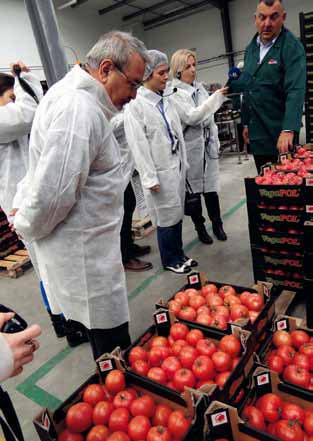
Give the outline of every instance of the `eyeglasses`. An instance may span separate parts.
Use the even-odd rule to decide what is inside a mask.
[[[130,79],[115,63],[114,65],[116,69],[120,74],[124,76],[124,77],[132,88],[132,89],[137,90],[143,85],[143,82],[137,82]]]

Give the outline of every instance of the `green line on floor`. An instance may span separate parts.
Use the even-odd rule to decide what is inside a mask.
[[[34,402],[42,407],[46,407],[53,411],[61,404],[61,400],[60,400],[35,384],[46,375],[57,365],[65,359],[74,349],[67,347],[49,360],[31,375],[22,383],[17,386],[16,389],[18,391]],[[131,301],[137,297],[142,292],[165,271],[160,267],[154,274],[148,277],[131,292],[128,297],[129,301]],[[223,219],[225,220],[232,216],[237,211],[246,203],[246,198],[242,198],[237,204],[232,207],[223,215]],[[194,239],[184,247],[185,251],[188,252],[199,243],[199,239]]]

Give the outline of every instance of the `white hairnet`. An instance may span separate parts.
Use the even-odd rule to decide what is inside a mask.
[[[144,76],[144,81],[148,79],[151,75],[159,66],[164,64],[168,65],[168,58],[166,54],[160,51],[156,50],[148,50],[148,56],[150,60],[146,65]]]

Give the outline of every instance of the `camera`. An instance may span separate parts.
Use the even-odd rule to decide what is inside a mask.
[[[0,305],[0,313],[5,313],[14,312],[14,315],[15,314],[13,318],[6,322],[0,330],[0,332],[7,333],[14,333],[19,332],[25,330],[28,326],[27,322],[19,315],[16,312],[9,308],[1,304]]]

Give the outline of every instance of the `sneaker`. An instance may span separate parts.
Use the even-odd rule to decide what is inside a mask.
[[[186,256],[184,256],[184,260],[183,261],[185,265],[191,267],[191,268],[194,267],[198,266],[198,262],[193,259]]]
[[[181,264],[177,264],[173,266],[166,266],[165,265],[164,270],[169,271],[171,271],[177,274],[186,274],[190,272],[191,272],[191,267],[186,265],[185,263]]]

